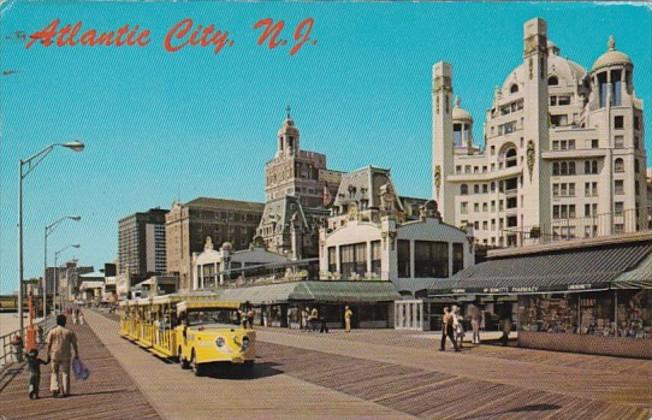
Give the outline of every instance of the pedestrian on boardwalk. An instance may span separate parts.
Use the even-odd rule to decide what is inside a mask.
[[[249,323],[249,328],[252,329],[254,328],[254,317],[255,317],[253,308],[250,306],[246,314],[248,325]]]
[[[43,364],[45,365],[49,363],[49,360],[46,361],[38,358],[38,350],[33,349],[25,353],[27,367],[29,372],[28,390],[30,399],[39,399],[40,377],[40,365]]]
[[[454,335],[453,323],[453,319],[449,307],[445,307],[442,322],[442,333],[440,347],[440,351],[445,351],[446,341],[447,336],[453,344],[455,351],[459,351]]]
[[[309,330],[308,329],[308,319],[309,315],[308,310],[310,309],[306,307],[306,308],[303,309],[301,313],[301,329],[305,331]]]
[[[13,351],[14,361],[17,362],[22,362],[23,352],[23,341],[20,335],[19,334],[15,334],[11,342],[12,347]]]
[[[463,319],[460,313],[460,307],[453,305],[453,309],[452,313],[453,319],[453,325],[455,336],[456,342],[458,342],[458,346],[460,349],[463,348],[463,340],[465,335],[465,331],[463,325]]]
[[[48,344],[48,358],[52,361],[50,389],[54,397],[64,397],[70,394],[70,378],[71,356],[71,349],[74,350],[74,358],[79,358],[79,353],[77,345],[77,338],[74,332],[65,328],[66,323],[66,319],[65,315],[58,315],[56,321],[57,325],[49,332],[46,341]]]
[[[319,315],[317,307],[314,307],[311,312],[310,315],[309,320],[310,328],[313,332],[317,330],[317,323],[319,319]]]
[[[345,330],[348,334],[351,330],[351,321],[353,313],[349,306],[345,306],[345,310],[344,314],[345,320]]]
[[[75,308],[73,312],[72,318],[73,320],[73,325],[76,325],[78,322],[79,309],[77,308]]]
[[[480,335],[481,315],[479,310],[477,306],[471,306],[471,323],[473,335],[472,336],[472,344],[480,344]]]
[[[507,316],[505,316],[502,321],[502,334],[501,341],[504,347],[508,345],[509,335],[511,331],[512,327],[512,320]]]
[[[85,321],[84,316],[82,311],[79,311],[78,318],[79,323],[80,325],[84,325]]]

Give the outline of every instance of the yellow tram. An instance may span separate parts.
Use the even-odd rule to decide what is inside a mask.
[[[129,300],[120,303],[120,335],[160,357],[178,361],[183,369],[191,368],[196,375],[201,375],[209,365],[241,365],[247,369],[252,369],[255,358],[255,331],[244,328],[240,322],[243,306],[240,302],[222,302],[216,292],[198,292],[186,294],[174,294]]]

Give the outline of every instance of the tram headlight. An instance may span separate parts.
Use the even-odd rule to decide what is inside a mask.
[[[216,340],[216,345],[219,347],[223,347],[225,344],[225,339],[222,337],[218,337]]]
[[[249,337],[245,336],[242,341],[242,351],[246,351],[248,348],[250,344],[250,341]]]

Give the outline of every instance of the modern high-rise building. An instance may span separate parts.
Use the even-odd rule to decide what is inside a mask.
[[[135,278],[143,278],[150,274],[166,272],[166,260],[165,217],[169,210],[155,208],[145,212],[137,212],[119,220],[119,241],[118,260],[119,274],[128,275]]]
[[[327,169],[325,154],[300,149],[300,133],[288,111],[287,116],[277,134],[277,150],[274,158],[266,163],[265,171],[266,179],[266,203],[264,213],[257,230],[257,236],[265,247],[271,251],[296,259],[318,256],[319,227],[325,224],[330,212],[327,208],[333,201],[337,193],[342,173]]]
[[[644,146],[643,103],[634,93],[634,64],[628,55],[618,50],[614,38],[609,36],[606,50],[588,70],[560,54],[560,48],[548,39],[546,22],[537,17],[524,24],[523,59],[506,77],[502,85],[495,89],[492,102],[484,118],[484,143],[477,145],[472,135],[474,119],[454,97],[451,65],[445,62],[435,64],[433,70],[433,193],[445,222],[458,226],[471,225],[477,242],[491,246],[513,246],[550,239],[594,236],[636,231],[647,225],[646,151]]]
[[[207,238],[210,237],[212,242],[220,246],[225,242],[229,242],[234,250],[246,249],[251,244],[265,206],[261,203],[212,198],[200,197],[184,204],[176,202],[166,217],[166,251],[167,273],[179,275],[179,288],[186,291],[191,287],[192,279],[192,252],[203,252]]]

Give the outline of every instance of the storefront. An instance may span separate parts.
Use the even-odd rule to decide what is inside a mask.
[[[393,302],[401,298],[390,281],[301,281],[296,282],[237,288],[221,289],[220,299],[248,302],[254,307],[256,325],[275,327],[301,328],[301,312],[305,309],[317,308],[320,319],[324,320],[330,329],[344,328],[344,307],[349,306],[353,313],[352,322],[353,328],[389,328],[393,326]]]
[[[434,284],[429,294],[432,301],[442,300],[441,306],[456,303],[465,310],[471,304],[480,307],[483,312],[483,322],[486,330],[493,329],[497,320],[509,318],[518,332],[518,345],[525,347],[646,358],[652,358],[652,242],[646,240],[534,254],[491,260],[465,270],[450,280]]]

